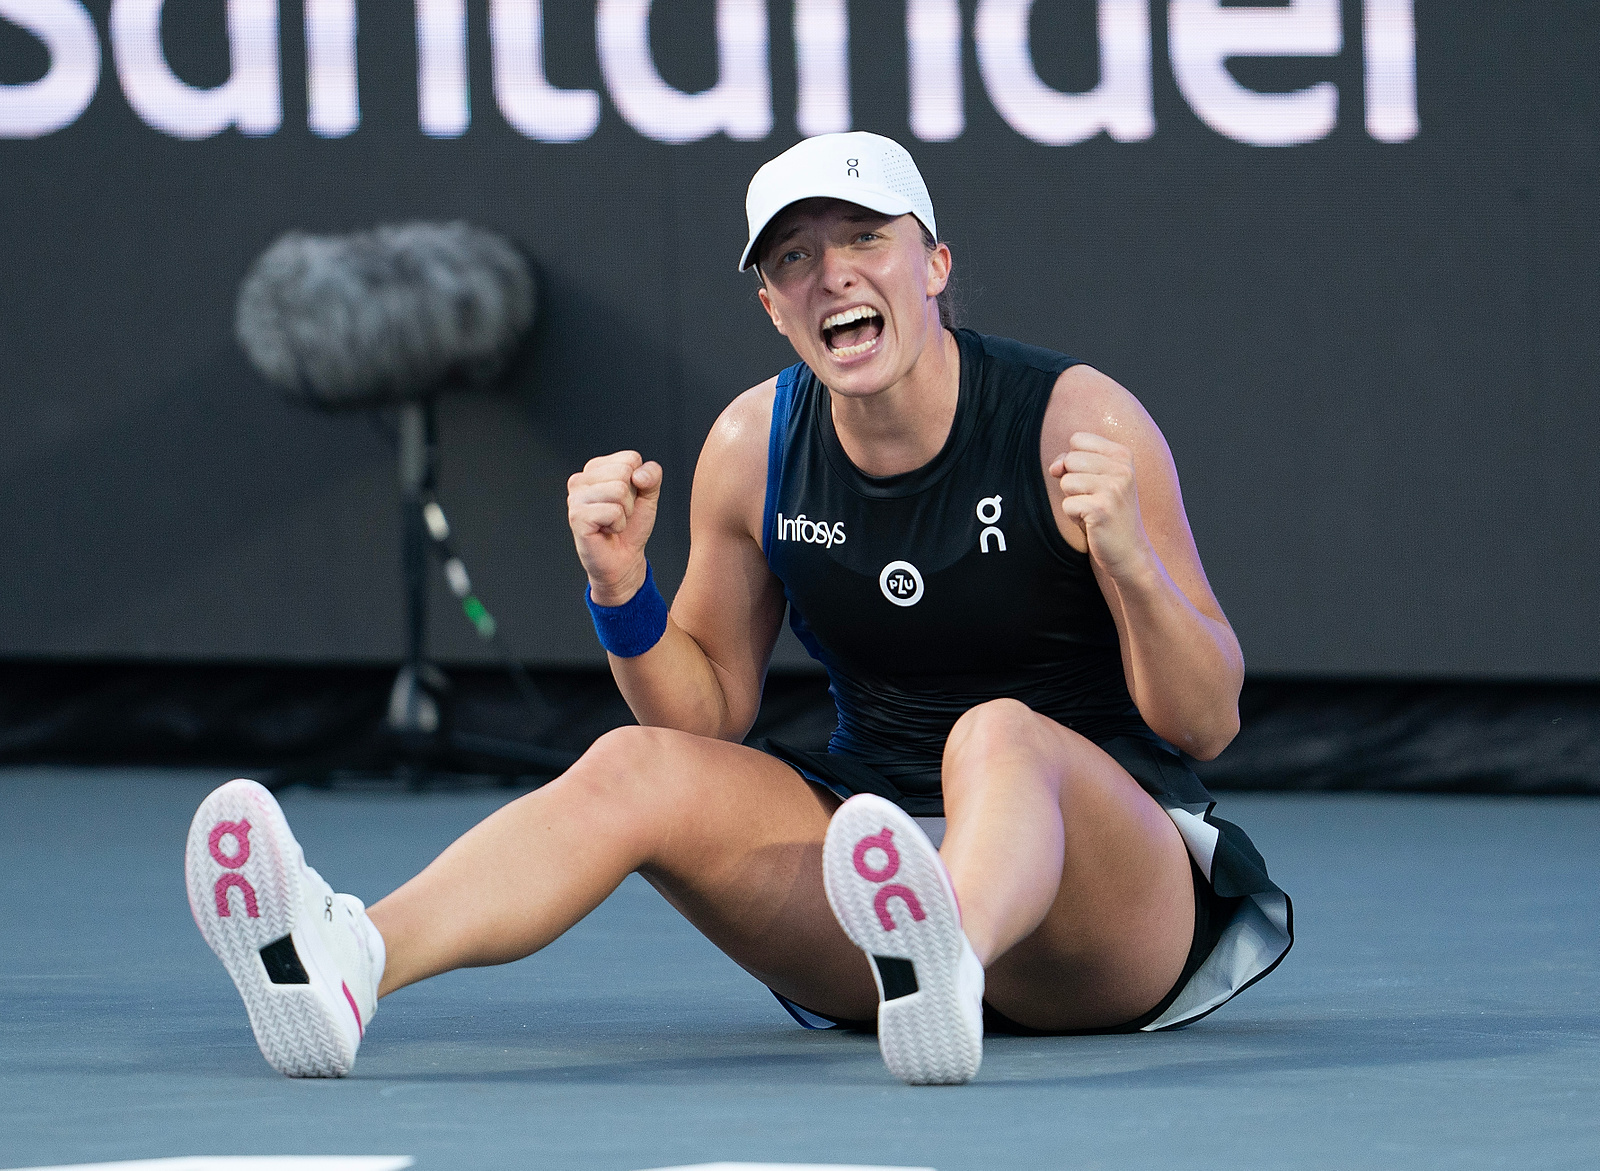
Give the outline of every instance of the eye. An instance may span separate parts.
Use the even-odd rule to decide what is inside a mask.
[[[794,262],[804,257],[804,252],[798,249],[794,249],[787,252],[782,255],[779,260],[779,264],[786,264]]]
[[[877,240],[881,238],[879,234],[875,231],[867,231],[858,236],[858,242],[869,242]]]

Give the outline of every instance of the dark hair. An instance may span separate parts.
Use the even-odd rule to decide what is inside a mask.
[[[943,290],[936,297],[941,326],[946,329],[953,330],[959,327],[959,317],[954,290],[955,280],[952,272]],[[759,259],[764,255],[769,243],[765,228],[752,253],[758,259],[752,267],[764,288],[765,276]],[[939,243],[925,225],[917,220],[926,252],[931,253],[937,248]]]

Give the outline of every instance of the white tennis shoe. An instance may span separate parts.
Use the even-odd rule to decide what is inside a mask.
[[[264,787],[250,780],[234,780],[213,791],[198,808],[188,835],[185,865],[189,905],[203,937],[224,965],[243,998],[261,1052],[272,1067],[290,1077],[342,1077],[350,1071],[367,1024],[373,1016],[385,960],[384,942],[357,897],[336,892],[307,864],[276,800]]]
[[[962,929],[954,890],[939,854],[914,820],[893,803],[875,795],[857,794],[835,812],[824,840],[823,863],[826,893],[836,917],[850,939],[870,957],[879,992],[878,1034],[881,1053],[890,1071],[909,1084],[961,1084],[975,1077],[982,1060],[984,972]]]

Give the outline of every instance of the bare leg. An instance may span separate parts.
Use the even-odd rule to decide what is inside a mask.
[[[973,708],[955,725],[942,763],[948,832],[941,851],[961,902],[964,928],[986,971],[986,1000],[1017,1022],[1046,1030],[1118,1025],[1149,1010],[1168,992],[1182,970],[1192,940],[1194,916],[1193,890],[1186,847],[1169,817],[1116,762],[1091,742],[1013,700],[998,700]]]
[[[563,777],[497,811],[450,846],[421,874],[369,909],[389,952],[380,996],[444,970],[517,960],[547,945],[599,905],[630,872],[640,872],[722,950],[769,986],[818,1011],[858,1018],[871,1016],[877,1001],[869,967],[832,918],[821,882],[821,843],[837,799],[800,779],[789,767],[752,749],[669,730],[625,727],[603,736]]]
[[[815,1010],[857,1020],[873,1016],[877,998],[866,960],[841,932],[827,904],[821,880],[821,841],[837,801],[770,757],[743,747],[666,730],[628,727],[606,735],[563,778],[506,806],[459,839],[422,873],[370,909],[389,955],[381,994],[453,968],[508,962],[538,951],[589,913],[631,872],[640,872],[722,950],[770,987]],[[975,707],[957,723],[947,746],[943,772],[949,827],[942,852],[962,903],[964,927],[987,969],[988,1000],[1014,1020],[1043,1029],[1121,1024],[1152,1007],[1177,979],[1191,942],[1193,899],[1186,852],[1171,820],[1116,763],[1093,744],[1012,700]]]

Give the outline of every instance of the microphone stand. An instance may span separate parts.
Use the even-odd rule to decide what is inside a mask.
[[[399,408],[398,463],[402,533],[401,560],[405,598],[405,657],[392,685],[382,727],[372,743],[280,769],[266,784],[273,792],[299,783],[329,788],[339,773],[390,775],[418,792],[444,778],[489,774],[508,784],[531,777],[546,780],[570,767],[577,755],[528,742],[459,731],[454,725],[451,684],[445,674],[427,658],[428,577],[433,545],[440,549],[448,582],[482,638],[496,644],[518,690],[531,709],[538,710],[539,699],[523,668],[497,639],[494,620],[472,593],[465,567],[449,545],[449,525],[433,497],[437,486],[437,424],[433,397],[404,402]],[[565,714],[558,711],[553,727]]]
[[[427,623],[429,539],[424,509],[436,486],[437,470],[436,412],[432,399],[407,402],[400,407],[398,456],[402,537],[401,563],[405,592],[405,658],[391,690],[386,717],[387,728],[403,746],[426,750],[437,739],[448,739],[449,682],[440,670],[425,659]],[[412,762],[400,762],[403,775],[415,770]],[[423,778],[405,777],[413,786]]]

